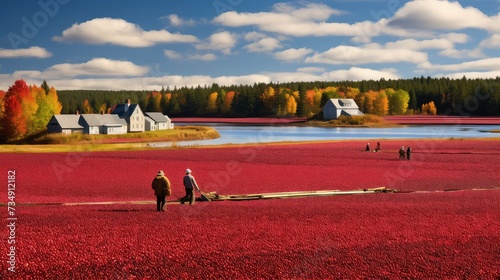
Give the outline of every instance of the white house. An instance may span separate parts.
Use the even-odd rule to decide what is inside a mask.
[[[173,129],[174,127],[171,121],[171,119],[159,112],[147,112],[145,113],[146,125],[146,130],[148,130],[148,125],[149,125],[150,130],[160,130]],[[151,122],[150,121],[154,121],[154,126],[150,126],[152,125],[147,123]]]
[[[120,104],[116,106],[116,107],[111,114],[115,114],[119,116],[119,118],[123,119],[127,122],[128,126],[128,132],[145,132],[145,124],[144,115],[139,105],[137,104],[131,104],[130,99],[127,99],[124,104]]]
[[[360,116],[365,115],[360,111],[358,106],[353,99],[329,99],[323,108],[323,120],[339,119],[337,118],[342,115],[345,116]]]

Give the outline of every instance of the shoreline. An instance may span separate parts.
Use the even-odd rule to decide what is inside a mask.
[[[81,153],[104,152],[142,151],[169,150],[209,149],[240,148],[238,147],[257,148],[266,146],[285,146],[314,144],[337,143],[351,143],[356,142],[360,143],[360,149],[364,148],[365,142],[376,142],[380,141],[387,142],[405,141],[418,142],[433,142],[456,141],[500,142],[500,138],[410,138],[402,138],[398,139],[382,138],[373,138],[371,139],[345,139],[294,141],[287,141],[256,143],[232,144],[199,145],[183,146],[176,146],[174,141],[170,147],[153,147],[146,144],[148,143],[116,143],[94,144],[89,144],[85,146],[81,144],[57,144],[35,145],[14,145],[18,149],[10,150],[6,150],[6,145],[0,145],[0,154],[7,154],[11,153],[16,154],[45,153],[59,153],[76,152]],[[77,148],[75,152],[75,147]]]

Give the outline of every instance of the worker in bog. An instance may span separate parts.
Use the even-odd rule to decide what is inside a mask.
[[[171,185],[168,179],[165,175],[163,171],[164,170],[159,170],[155,178],[153,179],[152,184],[152,188],[154,191],[155,195],[157,199],[157,211],[165,211],[166,200],[166,196],[167,197],[171,195]]]
[[[183,198],[180,199],[180,203],[183,204],[188,200],[190,205],[194,204],[195,199],[194,194],[194,192],[195,188],[198,192],[202,193],[198,185],[197,184],[195,179],[193,175],[191,173],[193,172],[189,169],[186,169],[186,174],[183,178],[183,184],[185,188],[186,194]]]

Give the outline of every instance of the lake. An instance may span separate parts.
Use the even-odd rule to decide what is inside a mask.
[[[500,130],[500,125],[440,125],[418,126],[409,126],[382,128],[344,127],[330,128],[314,127],[292,126],[245,126],[218,124],[209,124],[206,123],[193,125],[209,126],[217,129],[221,137],[217,139],[204,140],[184,141],[175,142],[177,146],[206,145],[235,144],[262,143],[291,141],[341,140],[358,139],[371,139],[376,140],[381,139],[436,138],[500,138],[500,133],[490,133],[491,130]],[[155,142],[148,145],[155,147],[162,147],[171,146],[173,142]]]

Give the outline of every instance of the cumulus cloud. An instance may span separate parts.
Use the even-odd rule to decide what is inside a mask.
[[[113,60],[102,58],[95,58],[87,62],[78,64],[73,64],[67,63],[54,65],[42,71],[36,71],[26,70],[16,71],[11,75],[17,79],[21,78],[23,79],[27,78],[36,79],[59,79],[62,77],[68,78],[84,76],[94,76],[98,77],[105,76],[113,76],[117,77],[124,76],[142,76],[150,72],[148,67],[139,66],[129,61]]]
[[[279,3],[274,5],[271,12],[241,13],[230,11],[222,14],[213,19],[213,23],[231,27],[256,26],[261,30],[280,34],[300,37],[305,36],[330,36],[334,35],[345,36],[361,36],[374,31],[372,27],[373,23],[367,21],[353,24],[329,22],[325,21],[332,16],[342,14],[342,12],[323,4],[309,3],[302,6],[297,6],[287,3]]]
[[[163,20],[168,20],[170,25],[178,27],[179,26],[194,26],[196,23],[196,21],[192,19],[187,20],[185,19],[180,18],[177,14],[172,14],[159,18]]]
[[[124,88],[134,90],[157,90],[166,85],[180,87],[184,86],[191,87],[210,85],[214,83],[221,85],[251,85],[255,83],[284,82],[302,81],[347,80],[366,80],[370,79],[377,80],[381,78],[390,79],[396,79],[400,77],[392,69],[378,70],[363,68],[353,67],[345,70],[337,70],[329,72],[322,72],[321,69],[308,69],[311,71],[279,72],[260,73],[236,76],[220,76],[214,77],[206,75],[193,75],[189,76],[175,75],[168,75],[157,77],[150,77],[146,76],[140,77],[121,78],[116,77],[104,78],[75,78],[67,79],[57,78],[51,79],[50,83],[58,89],[92,89],[123,90]],[[40,84],[45,78],[43,74],[35,75],[27,75],[26,71],[12,74],[0,74],[0,88],[7,88],[15,80],[21,78],[25,79],[28,84]]]
[[[50,52],[43,48],[35,46],[25,49],[1,49],[0,47],[0,58],[27,58],[31,57],[36,58],[47,58],[53,56]]]
[[[353,80],[357,81],[364,80],[380,80],[381,78],[388,79],[398,79],[401,77],[397,74],[396,74],[394,69],[376,70],[367,68],[351,67],[350,69],[344,70],[335,70],[323,75],[327,79],[339,81],[346,80]]]
[[[212,53],[202,54],[196,54],[184,55],[178,52],[171,50],[164,50],[164,55],[168,58],[174,60],[184,60],[182,59],[189,60],[212,61],[217,59],[216,55]]]
[[[129,47],[147,47],[162,43],[191,43],[199,41],[195,36],[176,33],[171,33],[165,30],[157,30],[145,31],[139,26],[121,19],[107,18],[97,18],[83,23],[77,23],[62,32],[62,35],[53,37],[53,41],[64,42],[77,42],[100,45],[107,44],[117,45]]]
[[[274,53],[275,58],[279,60],[290,61],[296,61],[301,60],[307,55],[313,52],[313,50],[308,48],[301,48],[297,49],[295,48],[291,48],[286,50]]]
[[[487,48],[500,48],[500,34],[493,34],[492,36],[487,39],[483,40],[480,44],[480,47]]]
[[[408,62],[413,63],[421,63],[427,61],[427,54],[423,52],[420,52],[408,49],[392,49],[389,51],[383,48],[364,48],[352,46],[338,46],[323,52],[317,52],[313,55],[306,58],[304,62],[315,63],[338,64],[359,64],[382,63]]]
[[[232,49],[235,45],[237,41],[237,35],[231,33],[227,31],[221,31],[223,32],[214,33],[206,40],[195,46],[198,49],[204,49],[215,50],[220,51],[225,54],[230,54]]]
[[[179,53],[175,51],[171,50],[164,50],[164,54],[166,57],[171,59],[176,60],[182,59],[182,55]]]
[[[249,44],[244,47],[246,49],[250,52],[270,52],[278,48],[281,48],[281,44],[279,40],[278,40],[274,38],[267,37],[269,38],[264,38],[257,41]]]
[[[463,7],[458,1],[436,0],[426,0],[424,1],[411,1],[407,3],[400,9],[394,15],[388,22],[388,26],[406,29],[419,30],[459,30],[469,28],[475,28],[493,31],[500,31],[500,18],[496,17],[489,17],[476,8],[472,7]]]
[[[428,62],[420,64],[419,68],[423,69],[432,70],[459,71],[464,70],[470,71],[471,70],[486,70],[497,71],[499,67],[500,63],[500,56],[495,58],[489,58],[478,60],[465,62],[454,64],[432,64]]]
[[[486,57],[480,48],[478,48],[470,50],[464,49],[460,50],[452,48],[439,52],[440,55],[453,58],[477,58]]]
[[[197,54],[189,55],[188,54],[187,59],[192,60],[211,61],[216,60],[217,58],[217,56],[215,54],[211,53],[206,53],[208,54]]]
[[[321,67],[302,67],[297,69],[297,72],[308,72],[312,73],[323,72],[325,71],[325,68]]]
[[[461,72],[442,74],[437,74],[436,77],[447,77],[451,79],[460,79],[464,77],[464,76],[469,79],[494,79],[498,77],[500,77],[500,71],[486,71],[484,72]]]

